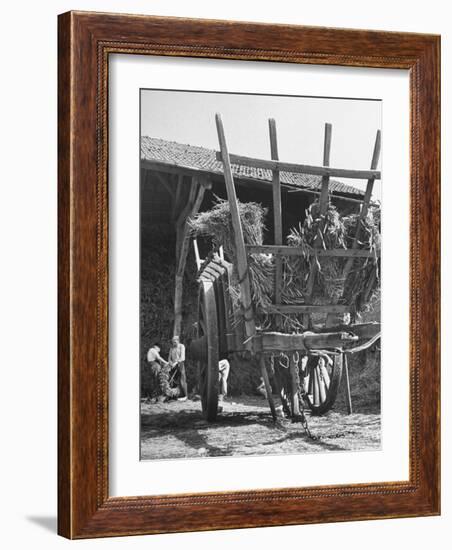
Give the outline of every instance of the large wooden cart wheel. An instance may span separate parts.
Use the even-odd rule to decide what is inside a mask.
[[[335,403],[341,381],[343,361],[342,354],[330,356],[331,361],[321,360],[319,356],[309,356],[304,373],[304,388],[307,401],[313,415],[321,415],[329,411]]]
[[[203,338],[206,342],[206,351],[199,361],[199,383],[203,414],[208,421],[214,421],[217,416],[218,404],[219,340],[217,310],[214,286],[213,282],[203,281],[200,285],[198,299],[198,338]]]

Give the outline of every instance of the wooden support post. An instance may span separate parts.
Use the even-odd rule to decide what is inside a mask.
[[[350,381],[349,376],[348,361],[347,354],[343,353],[343,362],[345,371],[346,393],[346,398],[348,414],[352,414],[353,412],[352,401],[351,396]]]
[[[174,308],[174,319],[173,336],[180,336],[182,320],[182,309],[183,287],[183,275],[176,273],[175,280]]]
[[[327,213],[329,202],[329,175],[324,175],[322,178],[319,202],[320,215],[323,216]],[[323,164],[324,167],[328,167],[330,163],[330,155],[332,135],[332,125],[326,122],[325,126],[324,141]],[[306,288],[306,296],[309,301],[312,294],[318,267],[317,261],[313,260]],[[320,248],[321,244],[320,238],[316,237],[313,244],[313,248]],[[304,324],[309,326],[309,317],[304,316]]]
[[[177,226],[182,226],[185,222],[193,206],[194,201],[198,190],[199,184],[200,179],[195,176],[191,178],[191,182],[189,194],[188,199],[185,206],[178,216],[176,222]]]
[[[281,195],[281,186],[279,170],[272,170],[273,211],[274,215],[274,245],[282,245],[282,218]],[[279,255],[275,255],[275,304],[281,304],[282,279],[282,257]],[[269,129],[271,156],[272,160],[279,160],[277,138],[276,121],[270,117],[269,122]],[[279,315],[276,320],[278,327],[281,323],[281,317]]]
[[[266,391],[268,401],[272,416],[275,422],[277,418],[275,406],[273,398],[272,390],[269,379],[265,361],[265,357],[262,353],[259,358],[259,362],[261,371],[261,375],[263,379]]]
[[[181,213],[176,221],[176,268],[177,270],[182,245],[184,236],[187,231],[186,222],[189,216],[193,209],[194,204],[196,195],[199,190],[200,186],[197,178],[192,178],[192,181],[190,189],[189,196],[187,204]]]
[[[173,336],[179,336],[181,331],[182,317],[183,281],[184,272],[189,249],[189,241],[190,229],[188,223],[189,218],[197,214],[202,203],[204,196],[205,189],[211,185],[209,181],[199,178],[194,178],[192,185],[194,189],[193,196],[196,196],[195,200],[191,203],[189,211],[185,209],[186,215],[185,219],[179,218],[177,230],[176,259],[175,293],[174,300],[174,321]]]
[[[297,372],[297,365],[293,358],[293,354],[290,354],[289,367],[291,379],[291,387],[292,389],[290,399],[291,397],[292,409],[292,417],[297,419],[300,415],[300,410],[299,405],[298,392],[299,376]]]
[[[320,214],[325,215],[328,209],[329,199],[329,174],[322,177],[320,200]],[[331,138],[332,138],[332,126],[329,122],[325,124],[324,142],[323,165],[324,167],[328,167],[330,164]]]
[[[176,220],[176,262],[179,257],[179,254],[182,242],[182,236],[184,229],[185,223],[189,216],[194,204],[195,198],[199,188],[199,181],[197,177],[192,177],[188,198],[186,205],[183,209],[179,214]]]
[[[234,232],[234,239],[236,248],[237,264],[237,272],[240,283],[240,298],[244,314],[245,328],[249,343],[248,348],[251,349],[251,338],[255,336],[256,330],[254,316],[251,299],[251,290],[248,272],[248,265],[243,233],[231,166],[221,115],[217,112],[216,117],[216,123],[221,155],[221,159],[223,163],[224,176]]]

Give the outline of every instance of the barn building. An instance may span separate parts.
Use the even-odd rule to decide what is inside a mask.
[[[186,220],[200,211],[207,210],[212,206],[215,197],[226,198],[222,161],[217,160],[216,150],[143,136],[141,140],[141,169],[140,186],[141,242],[145,244],[147,239],[151,239],[157,226],[175,234],[175,245],[174,256],[176,268],[174,303],[174,334],[180,334],[182,317],[182,283],[190,248],[189,229]],[[280,172],[281,189],[283,238],[287,235],[290,229],[304,220],[306,210],[311,202],[319,195],[322,177],[296,173]],[[258,202],[268,209],[266,221],[267,229],[265,237],[266,244],[273,244],[272,172],[268,170],[233,164],[232,168],[238,199],[242,202]],[[344,214],[358,211],[364,193],[360,189],[331,179],[329,186],[331,200]],[[201,255],[207,251],[201,249]]]
[[[215,195],[226,199],[222,162],[216,159],[216,151],[202,147],[190,145],[144,136],[141,140],[141,208],[142,222],[146,224],[167,224],[175,228],[175,221],[189,201],[193,189],[203,181],[208,184],[200,206],[201,211],[209,208]],[[281,172],[282,206],[284,235],[303,218],[305,210],[320,192],[321,177],[297,173]],[[243,202],[253,201],[258,202],[269,209],[267,220],[268,243],[272,242],[272,171],[245,166],[231,165],[237,190],[238,199]],[[329,187],[333,203],[343,212],[357,211],[364,192],[356,187],[331,179]],[[192,212],[185,212],[189,216]]]

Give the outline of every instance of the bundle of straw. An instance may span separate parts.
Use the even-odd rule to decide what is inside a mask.
[[[288,245],[301,247],[305,254],[297,257],[288,257],[284,264],[284,278],[283,299],[290,303],[304,303],[327,304],[340,303],[352,305],[358,312],[366,308],[379,284],[379,275],[378,252],[381,244],[380,229],[380,209],[377,205],[370,207],[365,218],[360,221],[360,214],[356,213],[342,217],[334,206],[330,204],[325,215],[321,217],[318,202],[314,202],[308,209],[303,225],[292,229],[288,236]],[[324,250],[341,248],[346,249],[353,247],[360,249],[364,249],[375,253],[371,258],[355,258],[348,270],[344,271],[349,258],[329,257],[315,257],[308,253],[314,248],[319,248]],[[317,263],[312,294],[308,296],[306,287],[310,275],[312,261]]]
[[[303,298],[302,302],[309,301],[313,298],[316,304],[329,303],[339,300],[342,290],[341,272],[343,262],[341,258],[317,258],[309,254],[315,247],[322,249],[346,248],[346,230],[341,217],[334,206],[330,205],[325,215],[321,216],[318,202],[313,202],[306,212],[306,218],[302,226],[291,230],[287,239],[289,245],[301,248],[307,253],[300,257],[291,257],[286,259],[284,274],[286,278],[290,275],[291,284],[285,284],[285,296],[289,303],[298,303],[297,295]],[[318,268],[315,272],[315,278],[312,295],[308,296],[306,287],[310,275],[312,262],[316,262]]]
[[[228,201],[215,196],[215,202],[211,210],[200,213],[189,221],[193,234],[197,236],[209,236],[212,240],[213,249],[217,249],[222,245],[226,257],[234,266],[233,276],[234,280],[230,290],[233,300],[238,303],[240,294],[236,269],[237,264],[233,225]],[[265,311],[271,305],[274,288],[274,262],[271,256],[263,254],[252,254],[248,263],[253,303],[258,310]],[[267,210],[257,203],[252,202],[242,203],[238,201],[238,206],[245,244],[254,245],[262,245],[265,228],[265,217]]]
[[[350,272],[344,285],[343,302],[353,304],[358,312],[368,310],[374,296],[379,290],[379,254],[381,247],[381,210],[379,206],[374,206],[369,209],[365,218],[359,222],[359,214],[354,214],[343,218],[347,233],[347,247],[353,246],[353,239],[357,235],[359,223],[359,230],[357,241],[357,247],[374,253],[374,256],[370,258],[354,259]]]

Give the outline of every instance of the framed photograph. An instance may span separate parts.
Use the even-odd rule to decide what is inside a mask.
[[[440,206],[439,37],[430,35],[80,12],[59,15],[59,289],[59,472],[59,534],[69,538],[81,538],[433,515],[440,514],[440,469],[439,234]]]

